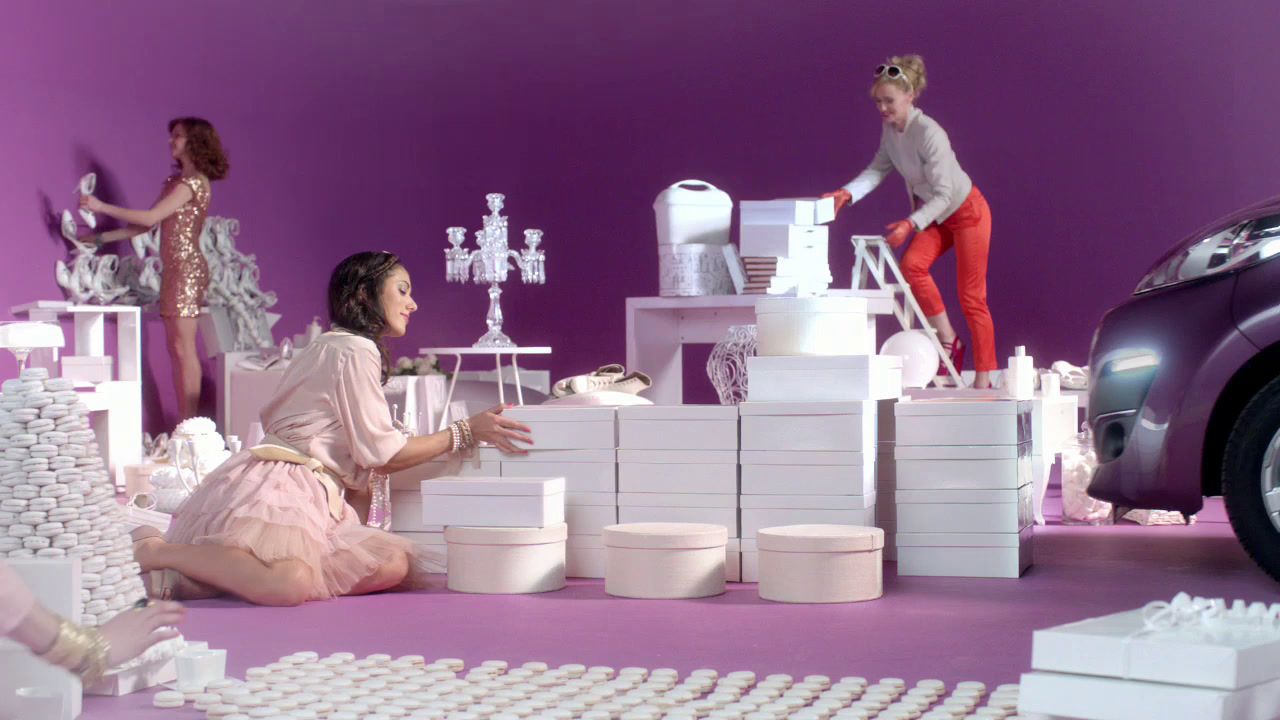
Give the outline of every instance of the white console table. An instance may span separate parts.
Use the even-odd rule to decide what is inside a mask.
[[[140,463],[143,451],[142,424],[141,309],[135,306],[76,305],[66,301],[37,301],[10,308],[14,316],[31,320],[58,323],[67,315],[73,319],[74,333],[73,356],[106,357],[106,321],[108,317],[114,318],[116,327],[112,380],[95,383],[83,383],[81,390],[82,400],[94,414],[93,427],[106,463],[119,489],[125,487],[124,466]],[[61,376],[57,350],[42,350],[31,353],[28,366],[47,368],[52,376]]]
[[[690,297],[636,297],[626,299],[626,367],[628,371],[641,371],[652,377],[653,385],[644,395],[658,405],[679,404],[683,403],[682,348],[684,344],[714,344],[724,339],[728,326],[755,324],[754,304],[763,295],[717,295]],[[894,314],[893,291],[885,289],[868,290],[832,290],[831,295],[867,297],[869,317]]]

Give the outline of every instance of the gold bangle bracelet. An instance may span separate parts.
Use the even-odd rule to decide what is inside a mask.
[[[90,684],[102,676],[107,669],[109,650],[109,643],[97,629],[80,627],[64,619],[60,619],[57,636],[52,647],[39,656],[50,664],[64,668],[80,676],[85,684]]]

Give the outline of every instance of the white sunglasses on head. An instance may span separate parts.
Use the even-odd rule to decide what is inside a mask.
[[[906,73],[900,66],[892,64],[881,64],[876,67],[874,75],[877,79],[884,77],[893,80],[900,80],[906,84],[909,91],[913,91],[913,85]]]

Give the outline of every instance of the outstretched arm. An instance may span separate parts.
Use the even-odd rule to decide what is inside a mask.
[[[133,226],[139,226],[145,229],[152,227],[171,215],[194,197],[192,190],[184,183],[177,183],[171,190],[160,198],[150,209],[144,210],[128,209],[105,203],[92,195],[81,195],[80,206],[96,213],[104,214]]]

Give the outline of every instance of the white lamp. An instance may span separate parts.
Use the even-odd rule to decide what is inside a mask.
[[[25,369],[28,356],[32,350],[43,348],[61,348],[65,346],[65,338],[61,327],[55,324],[44,322],[19,321],[0,323],[0,348],[7,349],[13,353],[19,365],[19,370]]]

